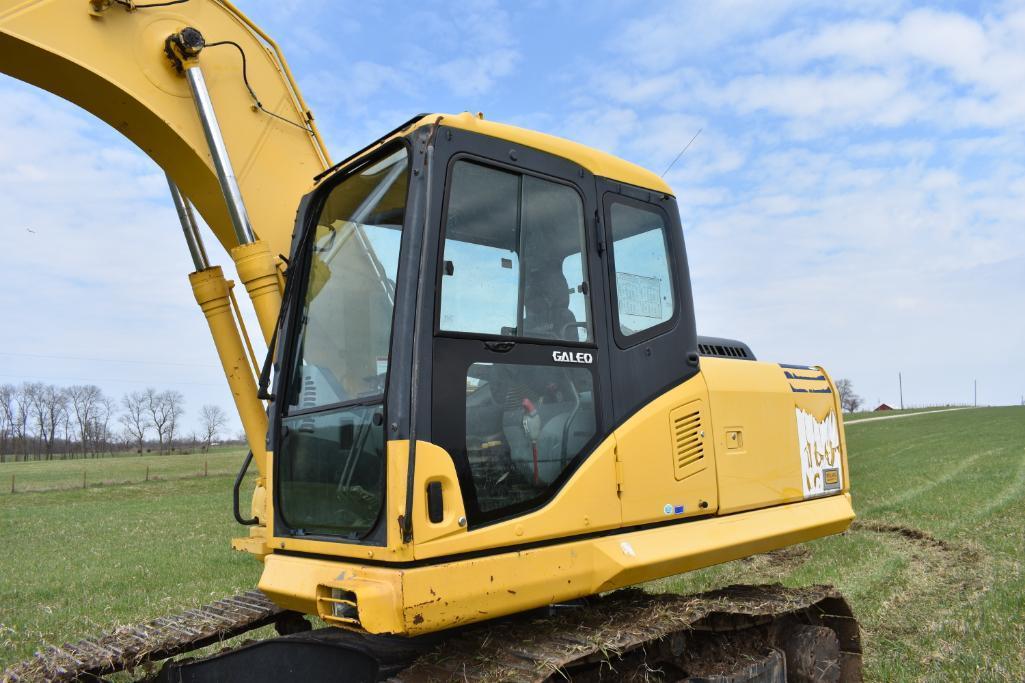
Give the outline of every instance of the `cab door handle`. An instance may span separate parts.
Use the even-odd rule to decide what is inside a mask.
[[[428,518],[431,523],[438,524],[442,522],[444,518],[444,506],[442,484],[440,481],[432,481],[427,484],[426,490]]]
[[[504,353],[509,351],[515,346],[515,342],[509,341],[487,341],[483,342],[486,349],[495,352]]]

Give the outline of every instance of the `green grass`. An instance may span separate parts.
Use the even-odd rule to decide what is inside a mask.
[[[157,455],[153,454],[64,460],[17,462],[0,464],[0,495],[11,495],[12,481],[16,492],[42,491],[54,489],[82,488],[84,472],[86,486],[145,482],[148,473],[150,479],[177,479],[201,476],[206,472],[210,476],[236,475],[247,451],[241,447],[213,449],[208,453]]]
[[[0,498],[0,544],[4,548],[0,579],[0,666],[28,656],[45,643],[58,644],[120,625],[178,612],[255,586],[261,566],[249,556],[230,550],[228,540],[244,531],[231,516],[231,481],[224,477],[209,477],[62,491],[10,495]]]
[[[733,583],[782,582],[790,586],[831,582],[849,599],[862,624],[868,680],[923,681],[949,680],[1022,681],[1025,672],[1025,407],[967,410],[870,423],[848,431],[854,498],[861,528],[783,552],[751,558],[656,582],[648,588],[689,593]],[[194,606],[255,585],[261,567],[249,557],[229,550],[227,539],[242,532],[230,515],[230,480],[222,475],[136,484],[0,496],[0,666],[29,655],[43,643],[56,643]],[[45,463],[36,475],[41,486],[64,482],[83,461]],[[943,540],[944,546],[866,528],[873,523],[904,525]],[[192,473],[205,456],[152,456],[143,460],[182,458],[177,474]],[[233,474],[241,455],[225,456],[224,470]],[[134,478],[115,468],[104,475],[111,480]],[[133,457],[109,462],[135,468]]]

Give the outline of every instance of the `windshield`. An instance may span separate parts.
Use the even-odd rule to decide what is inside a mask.
[[[279,454],[280,508],[283,521],[297,533],[319,533],[358,538],[371,531],[384,496],[384,463],[383,398],[388,367],[395,282],[408,185],[408,154],[404,147],[346,178],[329,192],[310,237],[304,296],[294,324],[295,335]]]

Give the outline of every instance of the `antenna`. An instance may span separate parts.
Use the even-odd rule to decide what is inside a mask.
[[[699,129],[683,149],[679,153],[669,165],[661,175],[660,177],[664,177],[675,164],[682,156],[696,139],[703,129],[699,127]]]

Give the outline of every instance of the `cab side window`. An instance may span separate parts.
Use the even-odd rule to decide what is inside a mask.
[[[441,331],[546,340],[585,342],[592,340],[587,274],[584,256],[584,217],[581,197],[572,187],[540,178],[461,160],[453,165],[446,217],[439,327]]]
[[[669,253],[669,243],[665,219],[659,211],[614,200],[610,207],[609,216],[612,259],[614,270],[614,294],[617,331],[617,338],[630,344],[657,333],[656,328],[668,324],[675,315],[675,300]]]

